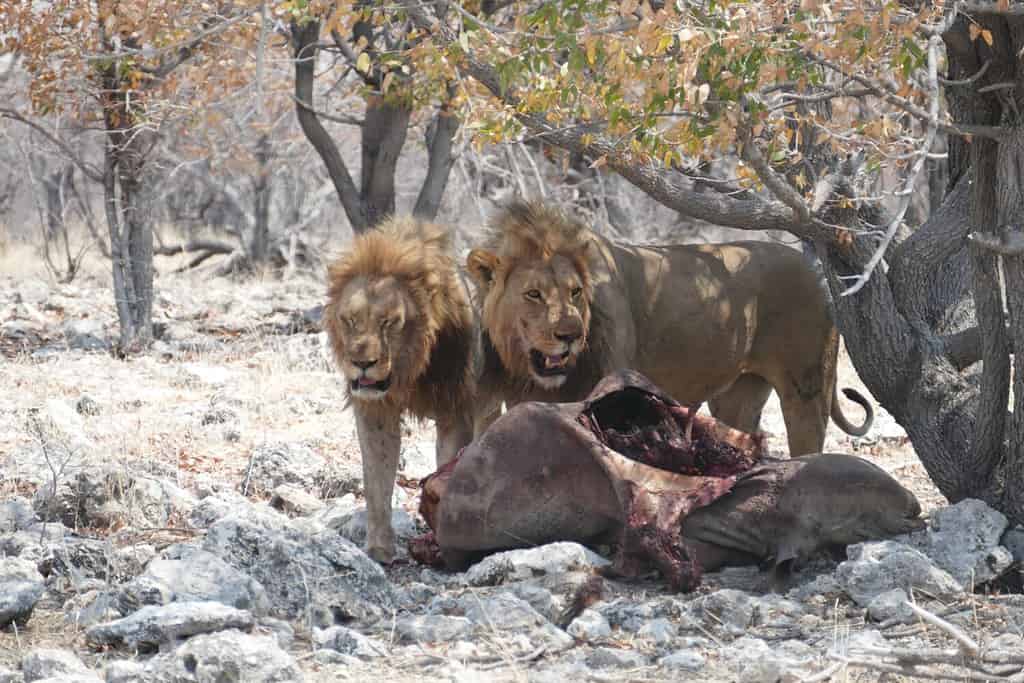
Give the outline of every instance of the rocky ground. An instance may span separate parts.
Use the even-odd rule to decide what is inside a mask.
[[[851,547],[843,561],[821,558],[802,570],[786,595],[770,593],[756,567],[710,574],[692,595],[671,594],[657,578],[630,583],[591,578],[605,559],[571,543],[495,555],[462,574],[445,574],[402,560],[383,570],[359,549],[366,532],[355,428],[316,322],[323,286],[314,279],[236,282],[184,276],[159,281],[156,311],[159,339],[148,354],[118,361],[107,350],[117,328],[110,295],[100,280],[85,278],[69,286],[24,276],[0,280],[0,682],[15,681],[567,680],[638,680],[777,681],[876,680],[889,670],[896,681],[912,672],[962,679],[968,662],[978,680],[1024,679],[1024,597],[1007,590],[1018,585],[1024,532],[1007,528],[1005,517],[972,500],[950,508],[929,483],[902,431],[880,407],[871,435],[854,441],[831,426],[827,448],[868,456],[917,493],[930,516],[929,529],[909,537]],[[416,514],[418,478],[432,471],[433,446],[431,425],[409,424],[405,438],[393,523],[404,540],[424,529]],[[785,449],[781,416],[774,400],[763,423],[775,450]],[[576,616],[565,610],[583,585],[590,588],[588,607]],[[864,390],[844,357],[840,383]]]

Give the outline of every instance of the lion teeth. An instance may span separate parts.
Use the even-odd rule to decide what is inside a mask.
[[[549,368],[560,367],[564,366],[567,360],[567,357],[561,356],[545,356],[545,369]]]

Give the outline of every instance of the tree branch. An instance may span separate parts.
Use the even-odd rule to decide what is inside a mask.
[[[153,252],[156,255],[171,256],[185,253],[200,252],[208,252],[212,255],[217,254],[228,254],[235,251],[235,247],[226,243],[222,242],[203,240],[192,240],[182,244],[169,246],[162,246],[154,247]]]
[[[749,163],[765,186],[773,195],[782,201],[792,209],[798,221],[805,223],[809,222],[811,218],[809,208],[803,197],[783,178],[774,171],[761,153],[754,140],[749,125],[743,124],[738,131],[742,158]]]
[[[785,230],[801,237],[825,243],[835,243],[836,229],[813,218],[810,222],[801,222],[790,207],[781,202],[755,197],[737,199],[714,193],[701,193],[694,191],[690,179],[675,170],[666,168],[656,161],[621,150],[618,144],[590,125],[556,126],[540,114],[516,113],[517,119],[537,136],[550,144],[597,159],[606,158],[608,166],[628,181],[664,205],[686,216],[724,226],[750,230]],[[502,89],[496,71],[469,51],[464,54],[460,66],[501,101],[513,107],[520,103],[517,93]],[[435,41],[446,48],[458,40],[453,30],[428,14],[417,0],[403,0],[403,5],[417,27],[431,33]],[[584,144],[584,134],[592,139]]]
[[[428,170],[415,203],[413,214],[428,220],[433,220],[437,215],[455,157],[452,152],[453,141],[461,122],[451,106],[451,101],[455,94],[455,84],[449,84],[447,98],[440,106],[434,118],[428,126],[425,134],[428,153]]]
[[[841,67],[815,55],[808,53],[804,55],[811,61],[818,64],[860,84],[878,97],[908,113],[926,124],[931,125],[932,117],[927,111],[898,95],[886,84],[874,82],[862,76],[848,73]],[[998,140],[1004,137],[1009,133],[1001,126],[968,125],[956,125],[935,121],[936,128],[950,135],[987,137]]]
[[[303,132],[323,161],[353,230],[357,232],[362,231],[367,225],[366,211],[357,188],[334,142],[319,120],[315,112],[305,105],[313,106],[313,88],[317,46],[321,22],[314,20],[302,26],[292,22],[292,39],[295,58],[295,86],[296,114]]]
[[[42,135],[49,141],[60,149],[89,179],[99,183],[105,182],[103,172],[85,162],[65,143],[50,133],[38,124],[26,118],[14,109],[6,108],[0,108],[0,118],[8,118],[23,123]]]

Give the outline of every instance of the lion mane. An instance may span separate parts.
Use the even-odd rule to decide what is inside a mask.
[[[513,394],[523,390],[530,382],[526,358],[514,350],[512,337],[493,338],[486,331],[500,326],[501,317],[505,314],[501,302],[509,273],[522,263],[547,263],[558,254],[571,262],[582,280],[583,295],[593,307],[593,286],[588,259],[589,250],[593,245],[594,234],[586,225],[562,212],[558,207],[538,202],[515,201],[503,209],[481,235],[479,247],[500,257],[490,274],[491,289],[476,287],[474,299],[483,323],[483,371],[481,379],[488,383],[496,381]],[[604,316],[592,308],[587,340],[587,347],[581,355],[582,366],[576,369],[576,375],[584,375],[596,382],[600,377],[596,368],[589,373],[585,361],[592,356],[592,346],[600,337],[599,319]],[[470,254],[470,267],[490,266],[473,262]]]
[[[412,300],[418,315],[410,324],[415,325],[412,342],[395,351],[393,363],[393,387],[383,403],[408,411],[417,418],[431,417],[465,405],[471,395],[474,378],[472,363],[475,322],[471,304],[451,251],[449,230],[441,226],[409,217],[393,217],[375,228],[357,236],[347,253],[333,262],[328,268],[328,299],[324,313],[325,326],[335,358],[340,362],[344,357],[341,322],[336,310],[342,292],[356,278],[377,279],[392,278]]]

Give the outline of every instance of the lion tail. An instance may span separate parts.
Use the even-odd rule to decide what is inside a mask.
[[[833,398],[831,406],[831,417],[834,423],[847,434],[858,437],[866,435],[872,425],[874,417],[873,409],[870,403],[864,396],[854,389],[846,387],[842,390],[845,396],[852,401],[857,403],[865,410],[865,418],[860,426],[853,425],[844,414],[836,396],[836,387],[833,386]]]

